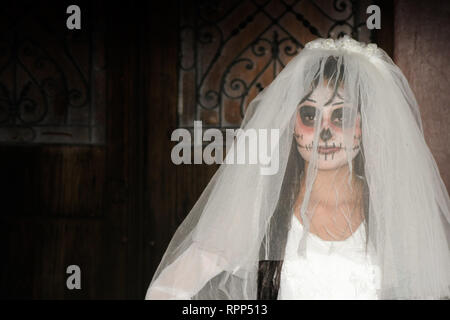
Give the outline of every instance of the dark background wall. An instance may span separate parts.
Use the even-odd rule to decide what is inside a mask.
[[[94,120],[104,128],[104,136],[87,143],[38,143],[14,142],[0,144],[1,209],[0,216],[0,251],[2,258],[0,269],[0,298],[65,299],[110,299],[142,298],[173,233],[191,208],[218,166],[202,165],[173,165],[170,159],[170,151],[174,144],[170,139],[171,132],[177,127],[177,62],[179,50],[177,0],[160,1],[126,1],[114,3],[108,1],[78,2],[88,23],[80,35],[96,30],[95,46],[104,56],[92,73],[102,75],[94,79],[97,108],[104,104],[104,111]],[[390,2],[379,2],[382,10],[382,29],[375,34],[375,39],[397,62],[409,80],[421,107],[427,141],[438,162],[444,181],[450,186],[449,146],[448,67],[449,6],[445,3],[414,1],[399,1],[394,4]],[[70,2],[25,2],[8,1],[2,3],[1,16],[7,18],[7,27],[2,29],[2,39],[18,27],[26,31],[35,28],[35,21],[24,17],[39,15],[55,35],[65,30],[65,9]],[[80,265],[82,275],[82,290],[66,290],[66,267],[72,264]],[[54,48],[56,36],[38,39],[42,48]],[[13,81],[5,83],[7,91],[12,93]],[[0,49],[0,66],[6,53]]]
[[[396,1],[395,6],[395,22],[394,37],[395,41],[394,60],[404,73],[414,92],[419,105],[422,117],[425,137],[439,167],[441,175],[448,189],[450,188],[450,126],[450,93],[448,89],[450,82],[449,56],[450,52],[450,3],[437,1]]]

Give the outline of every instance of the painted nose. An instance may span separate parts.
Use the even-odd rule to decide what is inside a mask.
[[[323,129],[320,134],[320,138],[325,142],[329,140],[332,136],[332,134],[329,128],[325,129]]]

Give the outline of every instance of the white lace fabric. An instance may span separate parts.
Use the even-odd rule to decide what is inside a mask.
[[[303,232],[303,227],[297,218],[293,215],[291,226],[288,237],[284,262],[282,267],[278,300],[368,300],[379,299],[377,292],[380,286],[380,270],[373,257],[373,251],[370,246],[366,256],[365,250],[365,227],[363,222],[350,237],[342,241],[326,241],[311,233],[307,248],[307,257],[299,256],[297,252],[297,247]]]

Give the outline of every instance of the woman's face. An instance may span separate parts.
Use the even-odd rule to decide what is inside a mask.
[[[318,154],[318,170],[329,170],[336,169],[347,164],[347,150],[345,147],[344,136],[353,135],[352,143],[353,143],[350,153],[350,159],[352,159],[358,154],[361,137],[360,114],[355,111],[356,106],[344,102],[344,92],[341,87],[333,97],[334,88],[328,88],[324,85],[316,88],[308,98],[298,105],[296,114],[295,137],[299,152],[304,160],[309,162],[312,156],[315,131],[315,123],[319,118],[319,112],[322,112],[321,124],[317,126],[320,130],[319,134],[317,150]],[[344,112],[345,114],[345,124],[344,121]],[[351,117],[352,113],[356,116]]]

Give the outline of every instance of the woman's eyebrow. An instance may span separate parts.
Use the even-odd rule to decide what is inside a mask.
[[[332,106],[342,104],[345,102],[341,101],[339,102],[333,103]]]
[[[308,101],[316,103],[316,101],[312,99],[308,98],[305,100]]]

